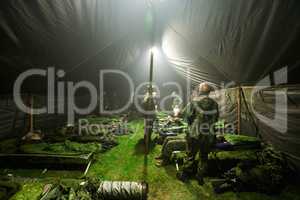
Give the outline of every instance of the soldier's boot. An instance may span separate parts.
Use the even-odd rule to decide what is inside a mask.
[[[179,180],[183,182],[187,182],[188,180],[188,174],[182,171],[180,173],[179,171],[176,175]]]
[[[228,191],[232,191],[233,189],[233,185],[229,183],[226,182],[220,185],[215,187],[214,186],[214,191],[217,195],[218,194],[224,193]]]
[[[204,185],[204,180],[203,176],[201,176],[197,174],[196,177],[196,179],[199,185]]]
[[[193,174],[195,174],[195,160],[192,160],[185,162],[183,166],[182,170],[177,173],[177,178],[183,182],[187,182],[189,177]]]

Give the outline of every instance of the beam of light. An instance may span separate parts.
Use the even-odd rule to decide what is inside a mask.
[[[170,62],[178,73],[179,71],[180,73],[180,74],[195,82],[200,83],[206,81],[204,82],[209,82],[214,85],[219,85],[214,82],[212,82],[214,75],[212,75],[206,72],[201,71],[199,68],[191,67],[189,67],[189,63],[187,66],[185,61],[172,61]],[[189,68],[189,74],[187,71]]]
[[[183,66],[177,64],[173,64],[175,69],[176,70],[180,70],[184,72],[185,72],[189,69],[191,75],[194,77],[205,79],[207,81],[212,82],[208,80],[212,80],[214,79],[212,75],[211,77],[210,74],[203,72],[199,70],[195,70],[191,68],[187,67],[183,67]]]
[[[169,60],[184,60],[190,62],[192,62],[197,59],[197,56],[192,53],[190,48],[182,38],[178,36],[178,35],[174,30],[169,27],[164,31],[162,38],[162,50],[165,55],[168,59]],[[184,28],[183,24],[176,24],[176,26]]]
[[[213,85],[217,86],[219,84],[217,84],[213,82],[211,82],[211,80],[202,76],[198,76],[194,74],[190,73],[189,73],[185,70],[180,68],[176,68],[175,66],[176,71],[178,72],[187,78],[193,81],[194,82],[199,83],[204,82],[208,82]]]
[[[189,69],[190,71],[190,73],[195,74],[199,76],[207,77],[208,78],[212,78],[212,76],[210,76],[210,74],[197,70],[197,71],[190,68],[184,67],[174,64],[175,66],[174,65],[175,68],[185,70]]]
[[[178,58],[178,57],[177,53],[175,49],[178,49],[173,45],[172,44],[172,40],[168,37],[165,35],[162,41],[162,49],[164,53],[168,59],[174,59]]]
[[[163,37],[162,42],[162,50],[168,61],[174,67],[176,71],[181,71],[181,74],[185,74],[188,68],[193,75],[189,77],[188,78],[193,81],[201,82],[205,81],[210,82],[218,77],[217,75],[208,73],[202,70],[201,67],[194,64],[196,58],[190,57],[186,57],[186,55],[184,55],[185,50],[187,50],[184,44],[180,44],[180,42],[176,39],[176,35],[171,31],[166,31]]]
[[[185,69],[189,69],[192,73],[196,73],[206,75],[207,77],[211,77],[211,79],[218,79],[219,76],[215,74],[209,73],[202,70],[201,71],[201,67],[197,65],[195,65],[191,62],[188,62],[184,60],[176,59],[177,60],[173,59],[168,61],[170,62],[170,63],[177,66],[182,68]]]

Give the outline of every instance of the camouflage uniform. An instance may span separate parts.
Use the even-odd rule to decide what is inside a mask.
[[[219,114],[218,111],[218,104],[212,99],[206,96],[205,96],[200,99],[192,102],[188,104],[184,111],[184,115],[187,121],[189,126],[189,130],[187,134],[188,152],[188,157],[185,162],[183,167],[182,174],[186,176],[191,175],[196,173],[196,178],[198,179],[199,183],[203,183],[203,177],[207,171],[207,167],[208,155],[215,143],[216,139],[213,128],[213,123],[217,122]],[[196,156],[199,152],[199,163],[196,162]]]

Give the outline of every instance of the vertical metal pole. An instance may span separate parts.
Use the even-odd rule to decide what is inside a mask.
[[[241,133],[241,89],[240,84],[237,88],[237,134],[240,135]]]
[[[154,54],[151,50],[150,57],[150,70],[149,83],[151,87],[151,91],[152,89],[153,75],[153,66]]]
[[[18,120],[18,115],[19,111],[16,105],[15,104],[15,109],[13,117],[11,129],[11,133],[14,133],[16,128],[17,118]]]
[[[153,88],[153,84],[152,86],[153,80],[153,66],[154,54],[153,49],[151,49],[150,56],[150,68],[148,92],[149,98],[152,98]],[[154,5],[150,0],[150,4],[151,13],[153,18],[151,34],[152,45],[154,44],[155,34],[155,20],[156,22],[155,15],[155,10]],[[151,127],[145,127],[145,150],[146,150],[145,154],[147,155],[149,151],[150,134],[150,128],[153,128]],[[146,120],[152,120],[151,117],[146,115],[145,120],[145,125],[149,126],[150,123],[152,123]]]
[[[30,100],[30,132],[33,133],[33,125],[34,127],[33,119],[34,121],[33,116],[33,109],[34,99],[33,95],[31,95]]]
[[[27,113],[29,112],[25,113],[24,112],[23,123],[23,127],[26,133],[28,132],[26,131],[29,131],[30,122],[28,120],[30,118],[30,114]],[[30,106],[30,94],[26,94],[25,99],[26,97],[26,105]],[[29,122],[29,124],[27,123]]]
[[[150,57],[150,67],[149,82],[149,86],[148,91],[150,96],[152,96],[153,88],[152,89],[153,75],[153,66],[154,54],[151,50]],[[149,141],[150,143],[149,139],[150,135],[149,137],[150,132],[149,132],[150,127],[145,127],[145,143],[146,149],[145,153],[148,154],[149,152],[149,144],[150,146]],[[149,126],[149,122],[146,120],[152,120],[147,118],[149,117],[146,117],[145,126]]]

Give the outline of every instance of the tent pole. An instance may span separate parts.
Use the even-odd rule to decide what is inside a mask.
[[[237,134],[240,135],[241,133],[241,87],[242,86],[238,85],[237,90]]]
[[[149,80],[150,86],[152,86],[153,78],[153,64],[154,54],[151,50],[150,59],[150,75]]]
[[[153,78],[153,64],[154,54],[151,50],[150,59],[150,67],[149,82],[149,86],[148,91],[150,96],[152,96],[153,90],[152,86]],[[150,134],[148,128],[149,130],[149,127],[145,127],[145,134],[144,132],[145,138],[145,153],[148,154],[149,152],[150,141],[149,140]],[[145,123],[145,126],[148,126],[148,123]],[[150,120],[146,118],[145,121]],[[152,127],[151,128],[152,130]]]
[[[16,128],[16,124],[18,116],[19,111],[16,105],[15,108],[15,109],[13,117],[11,129],[11,133],[15,133],[14,132]]]
[[[261,137],[260,136],[258,133],[258,127],[256,123],[255,119],[252,113],[251,113],[247,102],[246,99],[243,89],[241,87],[241,97],[245,106],[246,110],[251,118],[255,127],[255,132],[256,130],[255,134],[257,138],[257,136]]]
[[[34,101],[33,103],[34,99],[33,95],[31,95],[30,98],[30,132],[33,133],[33,105]]]
[[[23,128],[26,134],[29,129],[29,124],[27,124],[29,116],[29,114],[25,112],[23,118]],[[31,95],[27,94],[25,96],[26,101],[26,105],[29,105],[30,103],[30,96]]]

